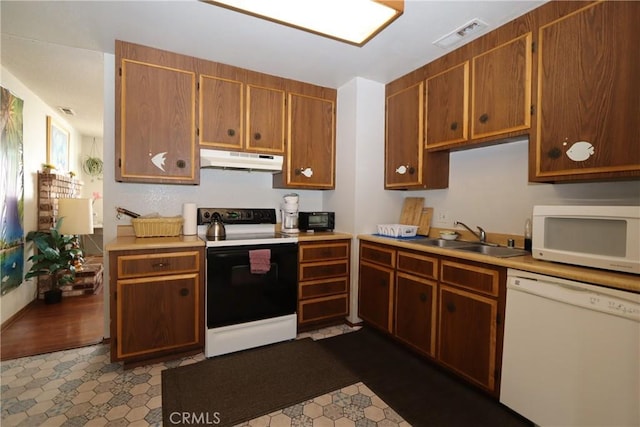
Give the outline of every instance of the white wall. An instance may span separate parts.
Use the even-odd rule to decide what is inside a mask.
[[[58,112],[47,105],[15,76],[2,66],[0,76],[0,85],[5,88],[24,101],[23,112],[23,153],[24,175],[24,230],[25,236],[29,231],[37,229],[37,172],[46,161],[46,115],[53,117],[70,132],[70,165],[72,170],[77,172],[79,169],[78,156],[81,137]],[[31,279],[1,297],[0,298],[0,323],[4,322],[23,308],[37,297],[37,289],[35,280]],[[25,250],[25,260],[24,273],[29,270],[31,264],[26,261],[33,253],[32,246],[28,244]]]
[[[526,138],[519,141],[492,146],[451,153],[449,185],[448,189],[412,192],[412,195],[425,197],[425,205],[434,207],[434,227],[452,227],[455,220],[461,221],[473,228],[480,226],[491,232],[511,234],[523,234],[525,219],[531,217],[533,205],[550,204],[587,204],[640,205],[640,181],[624,181],[552,184],[528,183],[528,142]],[[446,218],[443,222],[437,219],[444,213]]]
[[[338,89],[337,125],[336,138],[336,190],[326,193],[324,199],[324,210],[336,211],[336,230],[355,234],[375,232],[378,223],[398,222],[404,193],[384,191],[384,85],[367,79],[357,78]],[[359,252],[358,241],[354,238],[351,254],[350,314],[348,320],[357,323],[358,267]]]

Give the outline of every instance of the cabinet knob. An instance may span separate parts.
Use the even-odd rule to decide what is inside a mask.
[[[382,279],[379,281],[379,285],[384,287],[384,286],[388,285],[387,284],[386,280]]]
[[[456,311],[456,307],[454,303],[452,302],[447,302],[446,305],[447,312],[448,311],[452,313]]]
[[[154,268],[164,268],[169,266],[169,264],[168,262],[164,262],[160,261],[162,262],[153,263],[152,266]]]
[[[402,175],[408,173],[412,176],[415,172],[415,167],[411,166],[408,164],[406,165],[402,165],[397,168],[396,167],[395,173]]]
[[[488,122],[489,118],[488,114],[484,113],[486,114],[482,114],[479,118],[479,120],[481,123],[485,123]]]
[[[424,293],[420,293],[419,297],[421,302],[426,302],[427,300],[427,295]]]
[[[557,148],[552,148],[549,150],[547,154],[549,158],[556,159],[561,157],[562,156],[562,152],[559,148],[555,147]]]
[[[254,139],[256,140],[260,140],[261,138],[261,134],[257,132],[255,133],[254,134]]]
[[[228,129],[227,131],[227,135],[230,136],[234,136],[235,134],[235,130],[233,129]]]
[[[451,122],[450,129],[456,131],[458,127],[458,123],[457,122],[453,122],[452,124]]]
[[[177,167],[182,169],[186,167],[186,162],[183,160],[178,160],[176,163]]]
[[[188,296],[189,294],[189,289],[185,288],[182,288],[180,291],[180,295],[184,297],[184,296]]]

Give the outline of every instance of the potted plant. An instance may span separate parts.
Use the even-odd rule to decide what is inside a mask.
[[[48,231],[30,231],[26,237],[26,242],[33,242],[38,251],[28,259],[33,263],[30,270],[24,277],[28,278],[45,275],[50,277],[51,289],[44,293],[44,301],[48,304],[60,302],[62,297],[62,291],[60,287],[66,284],[72,283],[75,279],[75,269],[74,262],[75,257],[82,254],[81,250],[74,245],[75,236],[71,235],[62,235],[59,231],[63,218],[60,218],[52,228]]]

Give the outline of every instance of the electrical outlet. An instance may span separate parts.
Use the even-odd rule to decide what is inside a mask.
[[[442,227],[449,227],[450,225],[449,215],[448,212],[444,211],[438,211],[440,212],[436,212],[436,213],[434,221],[434,225]]]

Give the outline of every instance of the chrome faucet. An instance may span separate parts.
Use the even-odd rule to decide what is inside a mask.
[[[467,229],[469,231],[478,238],[481,243],[486,243],[486,233],[484,229],[477,225],[477,230],[478,228],[479,232],[474,231],[465,224],[461,222],[457,221],[454,221],[454,226],[456,226],[460,225]]]

